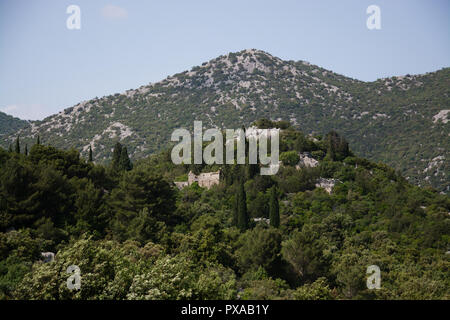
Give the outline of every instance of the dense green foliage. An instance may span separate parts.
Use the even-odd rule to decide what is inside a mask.
[[[27,126],[28,122],[14,117],[6,114],[0,111],[0,140],[2,136],[6,136],[10,134],[12,134],[16,132],[20,129],[26,126]]]
[[[63,151],[42,144],[33,146],[28,155],[0,150],[0,298],[11,299],[448,299],[450,286],[448,249],[450,198],[429,188],[421,188],[410,184],[390,167],[353,156],[344,139],[334,132],[313,141],[289,127],[281,132],[280,148],[282,152],[308,152],[320,160],[318,167],[296,169],[294,163],[284,164],[275,176],[251,174],[250,165],[173,165],[168,151],[135,162],[131,168],[99,165],[84,159],[75,150]],[[185,176],[189,170],[208,171],[222,170],[221,183],[208,190],[194,184],[179,190],[172,185],[176,177]],[[375,264],[381,268],[381,290],[368,290],[365,285],[367,266]],[[65,284],[69,276],[66,272],[69,265],[77,265],[81,271],[81,290],[70,291]],[[331,194],[314,185],[319,177],[337,179]],[[55,262],[40,262],[40,252],[56,252]],[[270,217],[270,226],[264,219],[257,222],[253,219]],[[119,162],[122,151],[116,155]]]

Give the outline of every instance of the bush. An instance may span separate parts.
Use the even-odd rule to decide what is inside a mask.
[[[277,228],[266,228],[259,225],[251,230],[249,230],[242,235],[239,240],[240,248],[236,251],[236,256],[240,270],[244,273],[251,270],[255,270],[261,266],[270,273],[275,267],[279,260],[278,256],[281,248],[281,235]]]
[[[326,278],[321,277],[314,282],[310,284],[306,284],[298,288],[294,291],[292,295],[294,299],[299,300],[329,300],[333,299],[332,291],[329,287],[327,283]]]
[[[300,158],[297,152],[295,151],[288,151],[280,154],[280,160],[284,163],[282,164],[290,166],[294,166],[299,163]]]
[[[172,257],[166,256],[158,259],[149,271],[135,276],[129,292],[127,298],[133,300],[173,300],[196,299],[232,299],[236,296],[235,279],[233,272],[219,265],[211,265],[206,268],[199,268],[193,261],[182,255]]]

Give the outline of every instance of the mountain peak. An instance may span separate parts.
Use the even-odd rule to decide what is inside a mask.
[[[205,127],[238,128],[262,118],[289,121],[307,134],[324,134],[333,129],[338,131],[346,137],[356,153],[376,161],[385,160],[415,181],[426,181],[442,189],[447,188],[450,177],[446,169],[450,158],[446,126],[448,122],[441,120],[447,109],[445,99],[448,95],[448,80],[449,69],[423,76],[408,76],[398,80],[380,81],[368,83],[351,79],[303,61],[285,61],[261,50],[246,49],[238,52],[231,52],[155,83],[142,86],[132,90],[83,102],[38,122],[34,122],[15,133],[1,137],[0,143],[7,147],[20,134],[22,142],[32,144],[38,134],[45,143],[50,143],[56,147],[73,147],[85,153],[92,147],[95,161],[104,161],[110,158],[113,145],[118,141],[127,146],[130,157],[137,159],[167,148],[171,133],[176,128],[190,128],[195,120],[203,121]],[[411,139],[420,139],[414,145],[432,146],[420,150],[409,147]],[[421,127],[420,134],[410,135],[417,130],[418,123]],[[437,162],[432,159],[444,159]]]

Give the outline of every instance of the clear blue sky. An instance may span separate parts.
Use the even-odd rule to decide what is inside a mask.
[[[223,54],[249,48],[261,49],[286,60],[304,60],[347,76],[367,81],[389,76],[430,72],[450,66],[450,1],[446,0],[386,0],[327,0],[293,1],[235,0],[219,1],[209,0],[151,1],[143,0],[125,1],[83,0],[0,0],[0,110],[25,119],[41,119],[84,100],[115,93],[160,80],[175,73],[183,71]],[[66,29],[67,8],[71,3],[81,7],[81,30]],[[381,30],[368,30],[366,8],[373,3],[381,8]]]

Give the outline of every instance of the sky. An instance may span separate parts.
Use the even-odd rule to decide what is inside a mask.
[[[252,48],[263,50],[284,60],[302,60],[350,77],[365,81],[398,75],[427,73],[450,66],[450,1],[446,0],[340,0],[279,0],[275,1],[255,0],[226,0],[155,1],[143,0],[122,1],[90,0],[0,0],[0,111],[28,120],[39,120],[85,100],[121,92],[163,79],[170,75],[184,71],[220,55]],[[366,22],[370,15],[366,11],[371,4],[380,7],[380,29],[368,29]],[[70,15],[66,11],[71,4],[80,7],[80,29],[69,29],[66,24]]]

